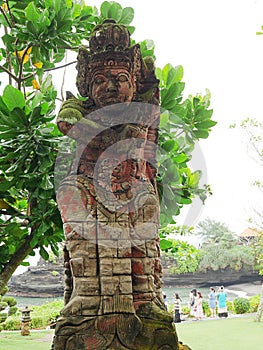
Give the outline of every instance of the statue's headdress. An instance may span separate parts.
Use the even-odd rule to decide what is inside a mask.
[[[78,72],[77,79],[77,86],[81,95],[87,97],[91,97],[91,86],[92,78],[96,71],[102,69],[107,66],[126,68],[131,74],[135,83],[137,94],[144,93],[145,87],[145,83],[151,74],[151,81],[154,80],[155,86],[158,81],[153,74],[148,71],[143,61],[139,44],[130,47],[130,35],[126,26],[116,23],[114,20],[108,19],[101,24],[95,27],[91,35],[89,44],[89,48],[85,47],[80,47],[78,55],[78,59],[77,68]]]

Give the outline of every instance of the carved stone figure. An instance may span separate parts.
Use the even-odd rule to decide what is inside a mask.
[[[87,97],[85,101],[79,100],[69,93],[58,115],[58,127],[66,135],[76,140],[76,155],[68,173],[59,186],[57,200],[63,221],[66,239],[65,252],[65,306],[57,323],[53,345],[53,350],[155,349],[164,350],[184,348],[178,342],[172,316],[166,312],[161,289],[161,280],[162,274],[158,234],[159,214],[159,204],[156,184],[157,166],[156,153],[158,138],[159,113],[158,104],[158,81],[155,76],[152,60],[143,60],[139,45],[130,46],[129,33],[125,26],[117,24],[112,20],[107,20],[95,28],[90,40],[89,48],[79,48],[77,86],[82,97]]]

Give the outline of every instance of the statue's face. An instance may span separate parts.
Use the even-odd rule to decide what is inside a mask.
[[[103,69],[98,71],[97,71],[93,77],[92,84],[91,94],[94,101],[97,106],[102,107],[108,105],[117,103],[130,102],[132,101],[133,95],[135,90],[134,83],[133,79],[129,71],[123,68],[117,68],[107,67]]]

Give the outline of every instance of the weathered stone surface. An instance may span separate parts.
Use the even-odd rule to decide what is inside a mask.
[[[53,350],[86,350],[127,349],[142,350],[179,349],[178,339],[172,318],[165,309],[161,287],[162,268],[160,262],[160,253],[158,231],[160,209],[156,183],[157,169],[157,161],[156,157],[158,138],[159,112],[158,81],[155,76],[153,64],[147,66],[142,57],[139,45],[131,46],[128,29],[109,19],[96,27],[91,35],[89,48],[79,48],[77,86],[82,97],[88,97],[86,102],[71,96],[63,104],[58,116],[58,127],[66,135],[77,141],[76,155],[67,175],[60,184],[57,196],[58,205],[64,225],[66,238],[65,257],[65,265],[67,274],[65,306],[57,323],[53,345]]]

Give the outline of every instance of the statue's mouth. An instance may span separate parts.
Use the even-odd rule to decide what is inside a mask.
[[[118,95],[114,95],[113,94],[109,95],[106,95],[103,100],[104,102],[104,103],[108,104],[121,102],[121,101]]]

